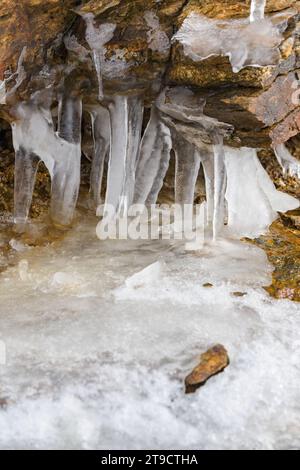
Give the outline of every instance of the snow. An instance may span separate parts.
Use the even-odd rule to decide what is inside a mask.
[[[10,267],[0,275],[1,315],[0,343],[6,346],[7,364],[0,366],[1,375],[0,396],[8,399],[8,407],[0,409],[0,445],[2,449],[43,449],[47,448],[76,449],[150,449],[299,449],[300,394],[299,390],[300,330],[299,304],[286,300],[274,301],[261,287],[270,283],[271,269],[263,252],[252,246],[226,239],[207,246],[199,253],[186,253],[180,243],[154,242],[99,241],[95,234],[96,219],[83,215],[79,224],[61,241],[44,248],[33,248],[25,253],[15,253],[16,265]],[[197,363],[199,355],[215,343],[222,343],[229,351],[231,365],[224,373],[212,379],[194,395],[184,396],[184,378]],[[235,291],[247,292],[244,297],[233,297]],[[202,287],[207,281],[214,285],[209,289]]]

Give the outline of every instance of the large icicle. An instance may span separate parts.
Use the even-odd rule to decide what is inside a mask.
[[[266,0],[251,0],[250,23],[251,22],[253,22],[263,20],[265,16],[265,14]]]
[[[295,158],[289,151],[287,147],[283,144],[274,147],[275,154],[279,163],[281,166],[283,170],[285,175],[288,175],[293,177],[297,176],[300,180],[300,161]]]
[[[63,140],[74,146],[74,150],[72,154],[62,154],[56,159],[53,172],[52,186],[51,213],[52,218],[55,223],[63,225],[69,225],[72,221],[78,197],[80,182],[81,141],[82,102],[80,97],[75,97],[63,96],[60,102],[59,109],[59,119],[58,136]]]
[[[215,241],[221,233],[224,227],[225,219],[225,196],[227,180],[226,175],[225,156],[224,152],[223,139],[222,135],[214,134],[214,143],[213,147],[214,153],[214,206],[213,229],[213,237]]]
[[[117,95],[112,97],[109,103],[110,118],[111,124],[111,139],[110,158],[108,172],[106,200],[106,204],[114,207],[116,213],[122,213],[126,214],[128,207],[132,204],[134,196],[135,178],[135,174],[140,143],[143,118],[143,99],[139,96],[129,96]]]
[[[206,194],[207,222],[207,226],[212,227],[213,222],[214,218],[214,199],[215,195],[214,190],[215,185],[214,164],[214,154],[212,149],[207,146],[202,147],[197,149],[199,153],[204,173]]]
[[[135,188],[134,203],[151,205],[156,203],[160,191],[163,185],[163,182],[169,166],[170,157],[170,153],[172,146],[170,131],[166,125],[160,120],[158,110],[153,106],[150,119],[142,140],[140,153],[136,173],[136,181]]]
[[[21,147],[16,151],[15,158],[15,173],[14,196],[14,223],[19,226],[24,225],[27,221],[31,205],[37,171],[40,160],[35,154]]]
[[[113,37],[116,26],[115,24],[106,23],[96,27],[94,18],[93,14],[89,13],[90,14],[83,15],[86,23],[86,40],[90,47],[92,52],[92,55],[97,75],[99,87],[99,99],[102,100],[104,95],[103,88],[103,83],[102,70],[103,64],[105,60],[105,46]]]
[[[90,185],[90,192],[93,205],[97,208],[101,203],[101,193],[103,177],[104,165],[107,155],[108,157],[110,146],[110,136],[111,132],[110,123],[110,118],[108,110],[101,106],[93,108],[90,113],[91,114],[94,148],[94,154],[92,162]]]
[[[258,236],[265,232],[271,224],[277,217],[277,211],[284,212],[297,208],[300,202],[288,195],[277,191],[271,180],[259,161],[255,149],[247,148],[236,149],[225,147],[226,165],[228,180],[226,195],[229,215],[228,220],[228,226],[231,233],[240,237],[245,236],[253,237]]]
[[[25,219],[27,215],[25,209],[30,202],[23,203],[22,198],[31,201],[35,175],[35,160],[28,161],[33,155],[41,159],[48,169],[52,180],[52,216],[55,222],[66,226],[71,222],[76,203],[80,181],[80,160],[81,156],[80,135],[80,127],[78,121],[81,117],[81,101],[78,102],[73,110],[67,112],[62,104],[60,130],[62,134],[69,138],[68,142],[55,133],[50,110],[41,108],[32,103],[21,104],[15,109],[16,121],[12,124],[13,142],[16,154],[17,163],[16,182],[22,180],[21,173],[25,170],[30,177],[30,183],[26,183],[25,188],[15,192],[16,202],[16,210],[23,207],[23,214],[16,213],[16,218]],[[72,133],[68,123],[61,120],[73,119],[74,125]],[[21,162],[21,156],[25,156],[26,162]]]
[[[196,151],[195,146],[191,144],[176,133],[172,132],[173,148],[175,152],[176,158],[175,188],[175,203],[182,205],[193,205],[195,196],[195,188],[200,167],[200,157],[198,151]]]

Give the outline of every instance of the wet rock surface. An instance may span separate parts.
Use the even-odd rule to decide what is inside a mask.
[[[200,362],[199,364],[185,380],[186,394],[194,393],[202,386],[212,377],[224,371],[225,368],[230,364],[230,360],[227,352],[223,345],[215,345],[205,353],[201,355]]]

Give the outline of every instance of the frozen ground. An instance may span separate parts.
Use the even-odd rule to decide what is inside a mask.
[[[17,253],[20,263],[2,274],[0,280],[0,339],[6,343],[7,363],[1,366],[0,398],[8,398],[8,407],[0,410],[0,445],[1,449],[36,448],[79,448],[224,449],[296,449],[300,447],[300,304],[272,300],[261,287],[269,283],[270,269],[263,252],[251,246],[228,242],[198,254],[184,254],[180,246],[170,248],[166,243],[100,242],[95,237],[95,219],[86,219],[66,239],[47,248],[38,248]],[[222,343],[229,350],[231,365],[224,373],[214,378],[195,395],[184,396],[183,380],[186,375],[197,362],[198,356],[214,343]],[[153,263],[158,263],[141,275],[130,277]],[[248,292],[244,298],[231,296],[234,291]],[[215,286],[210,289],[202,287],[207,281]]]

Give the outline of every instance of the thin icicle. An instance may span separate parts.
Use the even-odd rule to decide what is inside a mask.
[[[161,122],[157,109],[153,105],[149,122],[142,140],[140,154],[136,172],[136,181],[135,188],[134,203],[139,204],[155,204],[163,184],[164,179],[169,166],[170,157],[170,153],[172,146],[170,131],[165,124]]]
[[[194,203],[196,183],[200,167],[200,157],[194,146],[177,134],[172,133],[173,147],[176,157],[175,189],[175,203],[182,205],[193,205]]]
[[[27,221],[31,205],[37,171],[40,160],[35,154],[21,147],[16,151],[15,158],[15,173],[14,196],[14,223],[20,226],[24,225]]]
[[[225,159],[223,141],[223,137],[217,134],[214,137],[214,143],[213,147],[214,153],[214,206],[213,229],[213,237],[215,241],[221,233],[224,227],[225,219],[225,196],[227,180],[226,174]]]
[[[300,179],[300,161],[295,158],[289,151],[287,147],[283,144],[281,144],[274,147],[275,154],[279,163],[281,166],[285,175],[290,175],[288,176],[296,177]]]
[[[94,156],[92,162],[90,189],[91,198],[96,209],[101,203],[101,193],[105,160],[109,153],[110,145],[110,136],[111,132],[110,125],[110,119],[108,110],[99,106],[91,111],[91,115],[94,146]]]
[[[264,19],[265,17],[266,0],[251,0],[251,1],[250,22],[254,22],[259,21]]]
[[[203,168],[205,181],[206,197],[207,204],[206,209],[207,218],[206,222],[209,227],[212,227],[214,216],[214,177],[215,179],[214,172],[214,154],[212,148],[211,150],[207,148],[203,147],[198,150]]]
[[[96,27],[94,18],[93,14],[90,13],[83,16],[85,20],[86,24],[86,40],[90,47],[92,52],[92,56],[96,70],[99,87],[99,100],[102,100],[104,96],[103,86],[102,67],[105,60],[105,46],[113,37],[116,26],[117,25],[108,23],[102,24],[98,27]]]
[[[140,96],[129,96],[117,95],[111,98],[109,105],[111,128],[111,142],[106,199],[106,204],[114,207],[116,212],[126,214],[128,207],[132,204],[134,196],[135,177],[135,173],[141,136],[143,117],[143,102]]]

